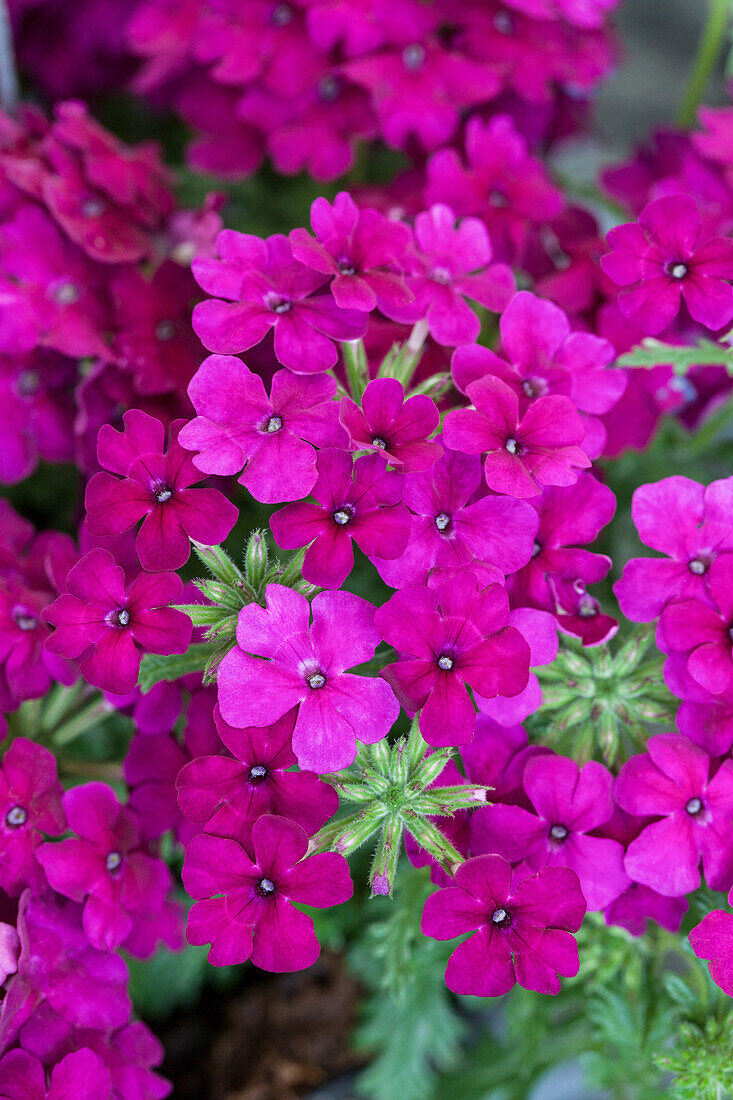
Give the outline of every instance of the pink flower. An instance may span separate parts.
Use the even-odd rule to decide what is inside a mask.
[[[505,994],[517,983],[528,990],[555,995],[560,992],[559,975],[573,977],[578,971],[578,950],[572,934],[581,927],[586,907],[576,874],[565,868],[549,868],[512,885],[511,865],[498,855],[482,855],[466,861],[456,871],[454,885],[430,895],[425,902],[422,921],[423,934],[444,941],[475,930],[451,955],[445,973],[446,984],[454,993],[477,996],[499,996]]]
[[[313,599],[311,608],[304,596],[274,583],[267,586],[267,609],[251,604],[240,611],[237,632],[238,645],[225,656],[218,669],[219,708],[226,723],[238,727],[271,725],[295,706],[299,706],[291,745],[301,767],[320,774],[349,766],[356,756],[356,739],[372,744],[384,737],[399,714],[399,706],[389,686],[383,680],[350,674],[344,671],[372,658],[380,638],[373,624],[373,608],[364,600],[347,592],[322,592]]]
[[[358,208],[348,192],[342,191],[336,195],[333,205],[323,198],[317,198],[311,208],[311,221],[315,239],[304,229],[293,229],[289,238],[295,259],[320,273],[334,276],[330,288],[336,304],[341,308],[370,312],[382,302],[389,306],[404,306],[413,298],[399,270],[412,236],[408,227],[385,217],[376,210]],[[396,264],[398,271],[392,269]]]
[[[484,473],[487,485],[493,490],[522,498],[537,496],[545,485],[573,485],[578,477],[577,469],[590,466],[590,459],[580,447],[585,431],[575,406],[569,398],[561,396],[542,397],[533,402],[520,418],[518,397],[505,383],[496,378],[488,377],[469,384],[467,393],[475,408],[449,412],[444,425],[444,439],[448,447],[468,453],[485,453]]]
[[[529,646],[516,628],[506,625],[509,613],[508,597],[500,584],[492,584],[480,592],[474,575],[468,573],[440,583],[434,588],[403,588],[376,612],[375,623],[383,638],[397,649],[402,659],[389,665],[380,673],[393,687],[405,707],[412,711],[420,710],[420,730],[428,743],[437,746],[466,744],[473,738],[476,716],[467,686],[482,696],[515,695],[526,686],[529,673]]]
[[[78,902],[84,901],[83,927],[93,947],[112,951],[131,933],[137,918],[155,917],[162,907],[170,881],[170,874],[163,862],[148,855],[140,846],[140,831],[135,814],[119,804],[113,790],[104,783],[92,782],[66,791],[63,801],[69,826],[78,836],[55,843],[47,843],[38,848],[37,857],[45,871],[50,885],[60,893]]]
[[[515,289],[514,275],[507,264],[491,264],[493,253],[486,228],[477,218],[465,218],[456,226],[455,214],[451,208],[442,204],[435,204],[427,211],[418,214],[415,220],[415,249],[407,258],[408,284],[415,297],[414,303],[402,306],[381,305],[382,311],[394,320],[408,322],[426,319],[431,336],[440,344],[451,346],[470,343],[479,337],[481,325],[478,317],[464,299],[476,301],[493,312],[502,312]]]
[[[329,852],[306,857],[309,837],[298,824],[276,815],[264,815],[255,822],[248,842],[200,834],[188,845],[183,870],[184,887],[197,901],[189,914],[188,939],[193,944],[212,943],[208,961],[217,966],[237,964],[250,958],[254,965],[273,972],[290,972],[312,966],[320,952],[312,920],[291,903],[328,907],[347,901],[354,894],[347,863],[340,854]]]
[[[23,737],[13,741],[6,750],[0,768],[0,887],[12,896],[20,893],[25,886],[31,885],[37,889],[43,886],[43,875],[35,860],[35,853],[45,834],[57,836],[64,832],[67,825],[61,802],[62,789],[58,779],[55,756],[46,748]]]
[[[84,1047],[67,1055],[55,1064],[51,1072],[49,1088],[46,1084],[46,1072],[41,1062],[23,1049],[12,1050],[0,1059],[0,1088],[3,1100],[65,1100],[72,1095],[84,1096],[86,1100],[111,1100],[111,1081],[109,1072],[102,1061],[88,1048]]]
[[[680,896],[694,891],[700,884],[699,866],[702,859],[706,880],[711,889],[727,891],[733,883],[733,860],[729,840],[730,821],[733,816],[733,763],[726,761],[713,775],[711,757],[685,737],[675,734],[658,734],[648,739],[646,753],[632,757],[624,766],[616,782],[615,797],[622,808],[636,815],[653,815],[662,819],[646,826],[628,848],[624,865],[631,878],[667,896]]]
[[[205,473],[228,475],[242,471],[238,480],[261,502],[274,503],[302,498],[309,494],[317,479],[315,446],[336,447],[346,444],[345,433],[338,423],[338,405],[333,401],[337,385],[332,376],[302,377],[285,370],[274,373],[268,398],[262,379],[234,356],[209,356],[201,365],[188,390],[198,416],[181,429],[178,440],[186,449],[200,451],[193,458],[194,465]]]
[[[263,814],[285,815],[312,835],[330,819],[338,808],[338,798],[333,787],[317,778],[312,772],[287,770],[297,762],[290,743],[297,715],[294,708],[271,726],[237,729],[224,722],[217,707],[214,711],[217,730],[224,745],[233,755],[202,756],[191,761],[180,771],[176,783],[181,810],[192,821],[206,823],[207,833],[237,838]]]
[[[733,289],[726,280],[733,279],[733,242],[720,236],[700,242],[702,230],[699,211],[694,198],[687,193],[660,198],[648,204],[641,212],[638,223],[628,223],[610,231],[607,237],[613,251],[601,259],[602,268],[617,285],[626,288],[619,294],[619,307],[625,315],[640,325],[644,332],[653,335],[662,331],[677,316],[683,299],[693,318],[709,329],[717,330],[733,321]]]
[[[577,875],[590,912],[603,909],[627,887],[629,880],[623,866],[623,846],[616,840],[590,835],[610,820],[613,810],[611,793],[613,778],[606,768],[592,760],[581,768],[572,760],[561,756],[541,755],[526,763],[523,774],[524,791],[535,812],[531,813],[518,806],[495,804],[477,811],[472,824],[472,848],[478,852],[497,852],[518,865],[518,873],[536,871],[548,866],[572,868]]]
[[[369,382],[362,397],[360,409],[348,396],[342,399],[340,407],[340,421],[349,434],[352,448],[358,450],[380,451],[391,465],[397,467],[405,474],[428,469],[441,455],[440,443],[428,440],[439,424],[439,414],[434,402],[427,396],[419,394],[405,399],[403,384],[392,378],[376,378]]]
[[[733,687],[733,574],[733,554],[723,554],[711,564],[707,578],[708,594],[701,599],[686,599],[669,604],[662,613],[660,625],[664,641],[672,652],[687,653],[687,671],[696,682],[713,695],[719,695]]]
[[[497,581],[529,562],[537,525],[536,517],[527,502],[488,494],[475,501],[482,483],[480,458],[445,449],[431,470],[406,475],[403,500],[412,513],[410,534],[404,553],[395,560],[387,561],[381,556],[372,559],[383,579],[393,588],[425,584],[430,571],[473,572],[479,582]]]
[[[190,539],[213,546],[224,540],[238,519],[238,509],[214,488],[190,488],[201,479],[201,474],[176,439],[183,421],[171,424],[169,445],[165,447],[165,429],[160,421],[135,408],[123,415],[124,429],[122,433],[105,424],[98,434],[98,456],[100,464],[114,473],[101,472],[94,475],[86,486],[85,503],[89,530],[95,535],[120,535],[143,520],[135,544],[142,567],[154,572],[180,568],[190,557]]]
[[[192,313],[195,331],[209,350],[225,354],[245,351],[257,344],[273,329],[275,354],[280,363],[297,373],[309,374],[335,366],[337,351],[333,341],[357,339],[364,335],[366,320],[363,312],[339,309],[330,293],[315,293],[323,288],[328,278],[298,262],[293,256],[290,243],[284,235],[274,235],[266,240],[224,229],[217,238],[221,260],[201,259],[194,262],[192,270],[202,289],[218,297],[198,304]]]
[[[153,574],[141,573],[126,589],[124,573],[107,550],[94,549],[82,558],[69,573],[67,579],[68,593],[61,595],[44,610],[43,617],[57,629],[46,641],[46,648],[52,653],[80,660],[81,671],[88,683],[116,694],[124,694],[136,687],[142,651],[170,654],[185,652],[191,642],[191,619],[167,605],[180,596],[183,586],[177,575],[170,573]]]
[[[404,475],[387,469],[385,460],[377,453],[354,460],[348,452],[329,449],[319,452],[316,462],[319,477],[311,492],[317,503],[300,502],[289,504],[272,515],[270,525],[278,546],[291,549],[308,545],[303,564],[303,575],[310,583],[329,588],[340,588],[354,567],[352,539],[367,556],[378,554],[389,559],[398,558],[404,551],[410,531],[410,514],[401,500]]]
[[[714,910],[706,915],[703,919],[689,934],[689,941],[696,956],[708,961],[711,978],[729,997],[733,996],[733,914],[723,910]],[[729,905],[733,903],[733,890],[728,899]]]
[[[716,480],[706,487],[686,477],[678,475],[636,488],[632,500],[632,517],[643,544],[666,555],[665,559],[637,558],[626,563],[622,578],[613,586],[623,613],[634,622],[644,622],[656,619],[670,602],[691,599],[709,602],[710,568],[720,553],[733,551],[733,479]]]

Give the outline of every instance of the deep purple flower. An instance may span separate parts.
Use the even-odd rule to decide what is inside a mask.
[[[285,370],[274,373],[268,398],[262,379],[236,357],[212,355],[204,361],[187,390],[198,415],[180,430],[178,442],[188,449],[200,452],[193,457],[194,466],[208,474],[230,475],[242,471],[238,479],[259,502],[272,503],[300,499],[308,495],[317,479],[315,447],[336,447],[346,445],[346,436],[338,421],[338,406],[333,400],[336,393],[336,382],[330,374],[304,378]]]
[[[530,804],[524,792],[522,781],[525,767],[534,756],[550,753],[551,749],[535,744],[529,745],[526,732],[521,726],[503,726],[482,712],[477,717],[475,737],[471,743],[461,748],[461,755],[467,780],[476,784],[483,784],[491,788],[489,801],[521,805],[529,808]]]
[[[383,302],[386,306],[403,306],[412,300],[413,296],[399,270],[411,237],[408,227],[388,218],[374,209],[359,209],[347,191],[337,193],[332,206],[325,198],[317,197],[311,208],[311,222],[315,239],[304,229],[293,229],[289,238],[295,260],[322,274],[334,276],[329,288],[338,307],[369,312]],[[391,269],[394,264],[398,270]]]
[[[85,496],[86,522],[92,534],[106,536],[122,534],[143,520],[136,541],[136,549],[143,568],[154,572],[180,568],[190,557],[190,539],[213,546],[224,540],[238,518],[238,509],[214,488],[190,488],[202,478],[191,457],[177,442],[177,435],[184,422],[178,420],[171,425],[169,444],[165,448],[165,430],[162,422],[135,408],[123,415],[124,431],[118,432],[110,424],[101,427],[98,438],[98,457],[101,465],[111,472],[96,473],[88,483]]]
[[[311,492],[317,503],[299,502],[286,505],[271,516],[270,525],[277,544],[290,550],[308,545],[303,564],[303,577],[312,584],[335,589],[341,586],[354,568],[352,539],[367,556],[378,555],[390,559],[398,558],[404,551],[410,531],[410,513],[401,501],[404,478],[399,472],[388,470],[385,460],[379,453],[353,460],[350,453],[332,449],[319,451],[316,463],[319,477]]]
[[[662,613],[660,624],[664,640],[670,650],[688,653],[687,670],[695,681],[712,694],[721,694],[733,687],[733,554],[723,554],[710,565],[708,576],[708,595],[700,599],[686,599],[668,605]]]
[[[382,679],[353,675],[344,671],[372,659],[380,637],[373,624],[374,610],[368,602],[348,592],[322,592],[309,605],[305,597],[284,586],[272,584],[267,586],[267,609],[251,603],[240,611],[237,630],[238,645],[225,656],[218,669],[219,706],[225,722],[236,727],[272,725],[298,704],[292,747],[300,767],[320,774],[349,766],[356,756],[356,739],[371,744],[386,736],[400,709],[389,686]],[[311,607],[314,621],[309,622]]]
[[[263,814],[287,816],[312,836],[338,809],[338,797],[333,787],[317,778],[312,772],[287,770],[297,763],[291,743],[297,713],[294,708],[271,726],[237,729],[224,722],[217,707],[214,711],[217,730],[224,745],[233,755],[204,756],[193,760],[182,769],[176,783],[181,810],[192,821],[206,823],[207,833],[237,838]]]
[[[733,243],[726,238],[716,237],[701,242],[702,229],[700,215],[695,199],[690,194],[666,195],[650,203],[640,213],[638,223],[629,223],[611,230],[607,236],[612,252],[600,259],[603,270],[616,284],[624,288],[618,298],[620,310],[650,335],[661,332],[677,316],[683,299],[693,319],[715,331],[733,320],[733,289],[727,280],[733,279]]]
[[[689,941],[696,956],[708,961],[711,978],[729,997],[733,997],[733,914],[723,910],[714,910],[706,915],[703,919],[689,934]],[[733,905],[733,890],[728,899],[729,905]]]
[[[35,859],[35,852],[43,838],[42,834],[59,835],[67,828],[61,800],[62,790],[58,779],[55,756],[43,746],[22,737],[13,741],[6,750],[0,768],[0,887],[12,896],[20,893],[23,888],[30,885],[37,889],[43,886],[44,876]]]
[[[574,977],[579,967],[577,944],[571,933],[579,930],[587,907],[576,874],[567,868],[548,868],[512,886],[512,870],[509,863],[497,855],[482,855],[462,863],[455,875],[455,885],[431,894],[425,902],[421,926],[424,934],[444,941],[475,930],[451,955],[445,973],[446,984],[454,993],[477,996],[499,996],[505,994],[517,983],[527,989],[553,995],[560,992],[559,975]]]
[[[288,238],[277,233],[266,240],[226,229],[217,238],[221,260],[199,259],[193,263],[193,273],[204,290],[218,297],[198,304],[193,313],[194,328],[204,344],[211,351],[227,354],[245,351],[257,344],[273,328],[275,353],[279,362],[297,373],[308,374],[335,366],[338,351],[332,341],[357,339],[364,335],[367,315],[358,311],[340,309],[329,292],[321,292],[328,278],[298,262],[293,256]]]
[[[381,452],[390,464],[399,468],[404,474],[429,469],[441,455],[440,444],[428,440],[439,424],[439,414],[434,402],[427,396],[419,394],[405,399],[403,385],[394,378],[376,378],[369,382],[362,397],[360,409],[348,396],[342,399],[340,407],[340,421],[349,434],[354,450],[364,449]]]
[[[475,408],[454,410],[447,415],[444,426],[444,439],[448,447],[468,453],[485,453],[484,473],[487,485],[495,491],[523,498],[538,496],[545,485],[573,485],[578,477],[578,469],[590,466],[590,460],[581,447],[585,431],[575,406],[569,398],[562,396],[539,397],[520,418],[518,397],[506,384],[497,378],[487,377],[470,384],[466,391]]]
[[[718,554],[733,551],[733,479],[716,480],[706,487],[686,477],[676,475],[635,489],[632,499],[632,517],[642,543],[664,554],[666,558],[634,558],[625,565],[622,578],[613,586],[624,615],[635,622],[651,621],[659,616],[667,604],[673,601],[695,599],[705,602],[709,600],[709,571]]]
[[[648,739],[646,753],[635,756],[626,762],[616,782],[615,797],[622,808],[635,815],[652,815],[662,818],[646,826],[627,849],[625,864],[631,878],[667,896],[680,896],[699,888],[701,859],[708,887],[715,890],[728,890],[733,883],[733,855],[730,843],[730,823],[733,818],[733,762],[725,761],[714,773],[711,757],[685,737],[677,734],[658,734]]]
[[[475,341],[480,333],[480,320],[464,299],[473,300],[498,314],[505,307],[516,287],[511,268],[505,264],[491,264],[493,253],[486,226],[476,218],[465,218],[456,226],[455,214],[451,208],[442,204],[435,204],[427,211],[419,213],[415,220],[415,237],[416,247],[407,259],[408,283],[415,296],[414,303],[401,307],[382,307],[389,317],[398,321],[413,322],[424,319],[432,336],[438,343],[453,347]]]
[[[480,592],[474,575],[466,573],[438,584],[436,588],[404,588],[376,611],[375,623],[383,638],[396,648],[402,659],[389,665],[379,673],[393,686],[406,709],[420,711],[420,730],[428,743],[435,746],[460,745],[469,742],[474,734],[476,715],[467,687],[486,697],[517,694],[526,686],[529,673],[529,647],[519,631],[507,625],[509,605],[505,590],[498,584],[491,584]]]
[[[566,866],[576,872],[590,911],[603,909],[627,887],[629,880],[623,866],[623,847],[617,840],[589,835],[610,820],[613,810],[611,793],[613,780],[609,770],[592,760],[581,768],[571,759],[554,755],[541,755],[529,761],[523,771],[524,791],[535,812],[531,813],[518,806],[495,804],[477,811],[472,824],[472,849],[478,852],[497,852],[518,865],[519,872],[533,872],[548,866]]]
[[[94,549],[80,560],[69,573],[67,579],[68,593],[60,596],[44,610],[43,617],[57,629],[46,641],[46,647],[53,653],[80,660],[81,671],[88,683],[116,694],[126,694],[136,686],[142,651],[168,654],[185,652],[190,644],[192,628],[190,618],[166,605],[180,596],[183,586],[178,576],[172,573],[152,574],[140,573],[126,589],[124,573],[107,550]]]
[[[208,961],[217,966],[236,964],[251,959],[254,965],[273,972],[286,972],[309,968],[321,953],[311,919],[290,903],[328,907],[348,901],[354,891],[345,858],[333,851],[306,857],[309,837],[298,824],[276,815],[264,815],[255,822],[248,842],[199,834],[187,847],[182,877],[188,894],[199,900],[189,913],[188,942],[195,944],[212,943]]]
[[[49,652],[45,645],[49,639],[49,628],[44,621],[45,615],[44,609],[54,596],[46,579],[42,589],[30,586],[17,574],[0,578],[0,681],[13,698],[20,701],[44,695],[55,680],[70,685],[76,677],[75,672],[54,652]],[[8,701],[6,709],[13,709],[16,704]]]
[[[52,887],[65,896],[79,902],[84,901],[83,926],[91,944],[99,949],[114,950],[132,931],[136,917],[149,918],[161,910],[171,876],[162,861],[147,854],[140,846],[140,829],[135,815],[119,803],[113,790],[104,783],[91,782],[67,791],[63,800],[69,826],[78,836],[55,843],[46,843],[38,849],[37,856]]]
[[[67,1055],[52,1068],[48,1089],[46,1083],[46,1072],[41,1062],[23,1049],[12,1050],[0,1059],[0,1100],[67,1100],[74,1096],[82,1097],[86,1100],[111,1100],[111,1081],[109,1072],[103,1062],[87,1047]]]
[[[387,561],[381,555],[373,560],[382,578],[392,587],[426,584],[429,571],[470,571],[484,584],[502,579],[530,561],[537,524],[536,515],[527,502],[489,494],[475,501],[482,483],[480,457],[444,449],[441,456],[430,470],[406,476],[402,500],[412,513],[410,535],[404,552],[397,560]]]

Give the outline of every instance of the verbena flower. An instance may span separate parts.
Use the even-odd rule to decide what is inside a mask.
[[[466,861],[456,871],[454,885],[430,895],[426,901],[422,919],[422,932],[441,941],[473,932],[451,955],[445,973],[446,984],[454,993],[477,996],[501,996],[517,984],[540,993],[555,994],[560,993],[560,975],[571,977],[578,972],[578,949],[572,933],[579,929],[585,914],[586,904],[575,873],[567,868],[549,868],[513,884],[511,864],[497,855],[482,855]]]
[[[278,815],[263,815],[256,821],[246,842],[200,834],[187,847],[182,879],[190,896],[199,899],[189,914],[188,939],[193,944],[211,943],[208,960],[215,965],[229,965],[251,959],[254,965],[269,971],[282,972],[301,970],[313,964],[321,952],[311,918],[294,907],[293,903],[327,907],[345,902],[354,894],[347,863],[340,854],[329,852],[306,857],[309,837],[299,825]]]
[[[266,591],[267,609],[251,604],[238,613],[237,646],[224,657],[218,671],[219,708],[226,723],[240,728],[271,725],[297,705],[298,709],[291,745],[301,767],[321,774],[350,765],[356,756],[356,740],[371,744],[386,736],[400,710],[390,687],[381,679],[355,675],[344,671],[372,659],[379,640],[370,603],[348,592],[324,592],[314,598],[310,607],[305,597],[281,585],[269,584]]]

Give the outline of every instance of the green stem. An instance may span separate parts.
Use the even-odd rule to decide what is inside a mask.
[[[83,733],[98,721],[110,713],[110,707],[104,699],[96,694],[75,714],[55,730],[52,738],[54,746],[61,746],[67,744]]]
[[[368,363],[363,339],[342,342],[342,354],[351,395],[356,403],[360,403],[369,378]]]
[[[678,114],[677,121],[680,127],[688,129],[694,125],[698,108],[703,98],[711,75],[714,70],[723,47],[731,14],[731,0],[708,0],[709,9],[707,21],[700,40],[694,64]]]
[[[18,102],[19,88],[12,31],[7,0],[0,0],[0,108],[10,114],[14,112]]]

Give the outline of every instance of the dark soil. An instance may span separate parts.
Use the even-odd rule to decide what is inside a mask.
[[[194,1009],[175,1014],[165,1026],[155,1028],[167,1051],[162,1071],[174,1084],[173,1100],[300,1100],[322,1085],[359,1065],[359,1059],[350,1049],[350,1037],[354,1026],[359,994],[359,985],[346,971],[340,957],[326,952],[312,969],[301,973],[255,977],[243,990],[227,995],[209,989]]]

